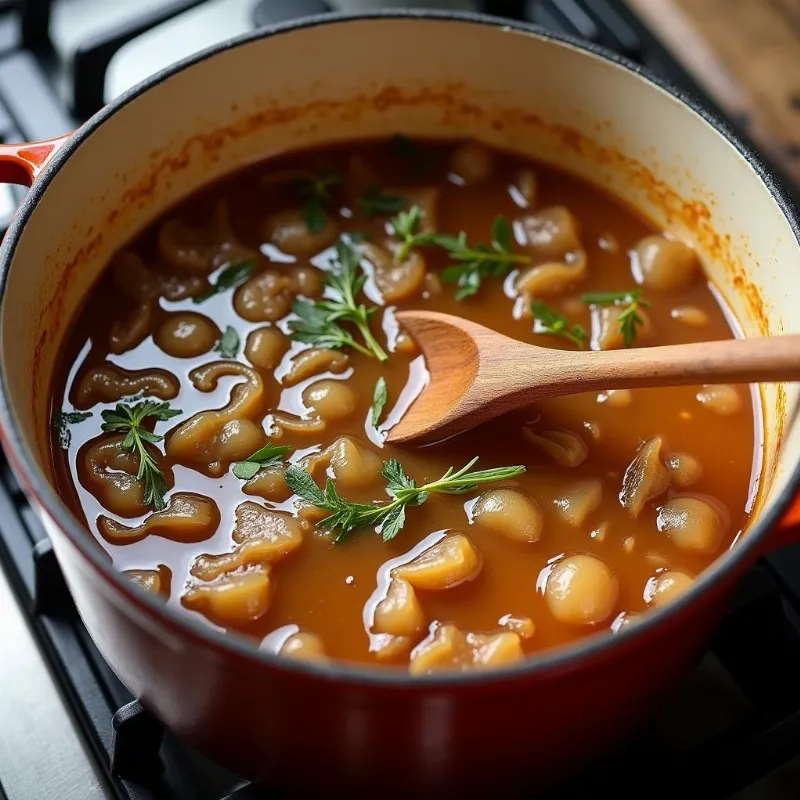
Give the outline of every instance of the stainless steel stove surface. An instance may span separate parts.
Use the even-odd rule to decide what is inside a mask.
[[[262,800],[275,794],[249,786],[175,740],[137,704],[100,657],[77,616],[44,533],[5,463],[0,460],[0,800],[93,800],[106,797],[122,800]],[[621,798],[695,797],[744,800],[800,798],[800,549],[794,548],[764,560],[751,571],[703,661],[664,706],[647,729],[609,761],[582,775],[568,775],[553,797],[569,799],[605,793]],[[321,0],[28,0],[23,3],[0,0],[0,141],[38,140],[65,133],[140,79],[183,56],[254,27],[330,9]],[[620,0],[499,0],[472,4],[489,13],[531,21],[591,39],[640,62],[715,106]],[[0,190],[0,228],[4,228],[24,190],[2,186]]]

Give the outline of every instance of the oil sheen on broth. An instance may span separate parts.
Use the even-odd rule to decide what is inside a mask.
[[[384,445],[385,433],[425,384],[425,361],[394,321],[395,308],[429,308],[467,317],[515,338],[549,347],[621,348],[731,337],[731,326],[690,247],[659,233],[604,193],[563,173],[470,143],[443,145],[395,139],[290,155],[238,173],[185,202],[116,254],[74,324],[54,391],[53,459],[60,490],[120,571],[164,602],[216,628],[241,632],[257,646],[292,658],[349,660],[410,669],[415,674],[509,664],[544,648],[635,623],[641,614],[676,597],[740,532],[747,521],[759,428],[749,387],[690,387],[593,393],[539,404],[425,450]],[[394,458],[420,486],[479,457],[472,470],[522,465],[526,472],[457,494],[435,493],[405,509],[405,524],[386,542],[371,523],[342,538],[318,525],[329,513],[292,492],[283,475],[290,462],[352,504],[390,504],[381,463]],[[330,307],[306,342],[296,340],[296,301],[343,300],[325,281],[349,264],[366,281],[352,305],[365,307],[375,347],[353,321],[331,320]],[[124,418],[147,401],[169,404],[137,425],[165,439],[140,445],[148,455],[144,478],[137,478],[142,453]],[[247,459],[267,444],[291,447],[265,465]],[[480,244],[495,254],[480,266],[457,258]],[[373,399],[379,378],[385,379],[387,402],[373,424]],[[461,286],[451,282],[457,265],[466,266]],[[123,420],[108,414],[122,401]],[[166,511],[154,512],[163,494]]]

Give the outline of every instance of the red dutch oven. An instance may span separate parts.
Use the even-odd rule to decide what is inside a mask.
[[[463,14],[397,13],[312,18],[232,40],[168,68],[121,96],[69,137],[48,142],[0,147],[0,180],[33,184],[1,248],[2,443],[21,484],[44,521],[77,607],[99,649],[128,688],[177,735],[235,772],[303,798],[347,790],[351,796],[510,796],[530,792],[606,751],[635,729],[703,650],[739,577],[757,557],[797,536],[800,506],[787,513],[800,481],[800,432],[791,426],[797,387],[763,386],[764,436],[759,484],[748,531],[680,599],[617,635],[603,632],[501,671],[412,678],[403,672],[335,664],[317,665],[281,660],[234,636],[224,637],[142,593],[119,575],[53,489],[47,432],[50,382],[71,319],[112,252],[175,202],[223,174],[290,149],[402,132],[434,138],[467,136],[546,161],[596,182],[697,247],[717,288],[736,313],[746,336],[800,331],[796,307],[800,278],[797,212],[756,155],[718,120],[634,65],[595,47],[523,25]]]

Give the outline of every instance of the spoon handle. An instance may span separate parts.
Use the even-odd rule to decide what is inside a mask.
[[[687,384],[742,383],[800,381],[800,334],[769,337],[727,340],[611,351],[601,351],[582,354],[579,359],[584,381],[614,389]]]

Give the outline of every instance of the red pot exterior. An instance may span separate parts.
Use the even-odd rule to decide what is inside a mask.
[[[204,641],[133,597],[129,600],[90,564],[63,532],[50,530],[57,556],[89,632],[119,677],[141,701],[180,737],[231,770],[298,797],[320,796],[332,789],[353,796],[434,796],[438,797],[491,796],[514,797],[535,790],[601,756],[642,723],[663,696],[697,658],[722,615],[735,580],[730,579],[695,601],[688,612],[669,617],[643,634],[553,670],[483,682],[453,683],[445,687],[382,684],[342,679],[333,669],[328,677],[281,669]]]

